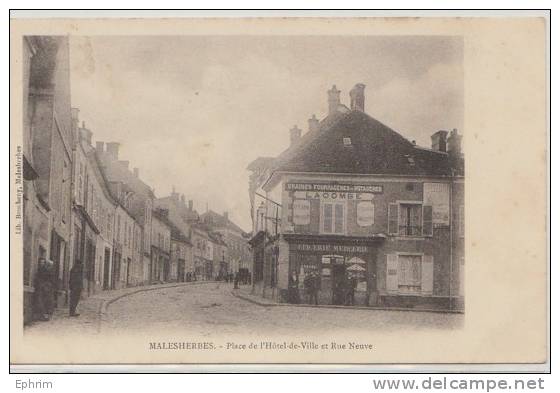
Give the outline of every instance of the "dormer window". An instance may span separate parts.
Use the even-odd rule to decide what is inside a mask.
[[[352,145],[351,138],[349,137],[343,137],[343,145],[347,147]]]
[[[412,157],[409,155],[405,155],[405,156],[407,159],[408,163],[410,166],[414,166],[415,165],[415,161],[414,161],[413,157]]]

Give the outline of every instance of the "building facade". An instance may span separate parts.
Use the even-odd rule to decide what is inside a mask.
[[[193,281],[194,264],[193,255],[193,248],[190,240],[183,235],[180,231],[175,228],[172,228],[171,235],[171,280],[179,282]]]
[[[161,209],[167,211],[167,218],[172,229],[171,235],[173,244],[172,251],[172,273],[179,281],[184,280],[188,277],[190,281],[194,279],[195,271],[194,253],[192,239],[192,224],[197,223],[199,219],[198,213],[193,208],[193,201],[189,199],[188,206],[184,195],[180,195],[174,190],[168,197],[157,198],[154,202],[157,209]],[[184,256],[184,262],[178,257],[173,253],[178,253]]]
[[[67,37],[30,36],[24,37],[23,48],[23,149],[18,154],[22,155],[23,189],[22,200],[16,204],[21,206],[22,230],[24,247],[23,252],[24,321],[29,322],[32,318],[32,303],[35,275],[39,258],[46,258],[53,261],[55,269],[57,294],[56,299],[59,305],[65,303],[68,289],[67,281],[70,261],[69,245],[71,241],[71,178],[73,137],[71,127],[69,59],[69,45]]]
[[[103,171],[108,181],[112,184],[123,184],[122,190],[127,193],[126,200],[126,209],[132,216],[139,227],[137,230],[141,230],[141,239],[137,239],[136,242],[141,251],[141,255],[140,266],[134,268],[134,272],[142,272],[142,277],[134,277],[134,281],[138,283],[147,283],[153,281],[151,266],[155,266],[158,262],[152,260],[152,246],[154,246],[152,235],[152,212],[154,208],[154,203],[155,195],[153,189],[140,179],[140,173],[138,168],[133,168],[131,172],[129,165],[129,161],[123,160],[119,160],[119,143],[115,142],[109,142],[97,141],[95,149]]]
[[[252,184],[254,236],[251,241],[254,253],[255,292],[283,301],[303,299],[305,278],[316,274],[319,288],[319,303],[345,305],[352,304],[372,306],[459,309],[463,307],[462,280],[464,261],[464,183],[461,137],[455,129],[450,133],[441,130],[432,136],[432,150],[417,146],[364,112],[364,85],[358,84],[350,91],[351,103],[350,108],[340,104],[339,91],[334,87],[329,92],[329,114],[321,122],[314,117],[309,120],[309,131],[303,136],[296,126],[291,131],[291,146],[277,158],[256,160],[249,168],[253,169]]]
[[[226,272],[234,274],[239,272],[241,276],[248,278],[252,272],[252,254],[250,250],[248,242],[249,238],[248,234],[232,221],[230,220],[227,211],[221,215],[209,209],[209,211],[201,215],[201,219],[212,231],[217,233],[221,236],[221,240],[225,243],[227,256],[226,261]]]
[[[171,261],[171,227],[168,223],[166,215],[166,211],[160,209],[152,211],[152,251],[151,282],[167,282],[172,280]]]
[[[214,244],[210,236],[210,234],[206,226],[200,223],[192,223],[191,242],[193,245],[193,254],[195,273],[195,279],[200,280],[212,280],[214,276]]]

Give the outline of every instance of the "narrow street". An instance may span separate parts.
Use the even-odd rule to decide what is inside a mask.
[[[322,333],[348,329],[348,321],[352,321],[352,328],[366,331],[388,329],[435,329],[451,329],[462,324],[463,315],[404,311],[350,310],[285,306],[279,307],[263,307],[231,295],[233,285],[224,283],[212,283],[162,289],[144,292],[123,298],[110,305],[101,330],[108,333],[112,331],[147,332],[175,331],[219,337],[232,334],[244,334],[248,336],[265,332],[273,332],[277,334],[292,334],[297,331]]]

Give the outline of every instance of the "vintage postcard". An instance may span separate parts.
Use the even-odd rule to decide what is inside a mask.
[[[370,372],[382,365],[448,367],[463,371],[501,365],[503,370],[546,369],[548,360],[548,107],[547,14],[538,17],[366,17],[112,18],[12,19],[10,32],[11,122],[10,360],[14,370],[56,370],[56,366],[126,364],[145,365],[175,364],[190,367],[273,365],[280,367],[357,367]]]

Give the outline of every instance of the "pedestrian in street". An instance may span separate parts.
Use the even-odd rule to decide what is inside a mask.
[[[239,285],[239,274],[237,273],[235,273],[234,282],[234,289],[238,289],[239,288],[238,283]]]
[[[299,304],[300,302],[299,289],[299,278],[296,270],[293,270],[292,273],[289,278],[289,283],[288,294],[289,302],[293,304]]]
[[[77,260],[70,271],[69,286],[70,291],[69,308],[69,315],[72,317],[76,317],[81,314],[75,312],[78,305],[80,299],[81,293],[83,286],[83,266],[81,262]]]
[[[320,288],[320,278],[319,274],[316,271],[312,273],[312,292],[310,302],[316,305],[318,305],[318,295]]]
[[[311,273],[309,272],[305,274],[303,285],[304,283],[304,287],[306,298],[306,303],[311,304],[311,300],[313,295],[314,289],[313,290],[314,283],[314,279]]]
[[[354,275],[350,275],[347,280],[348,284],[348,301],[349,305],[355,305],[355,292],[357,288],[357,279]]]
[[[47,258],[40,258],[38,262],[38,268],[34,280],[34,286],[35,290],[34,297],[34,312],[36,320],[45,321],[49,320],[54,310],[54,284],[50,267]]]

